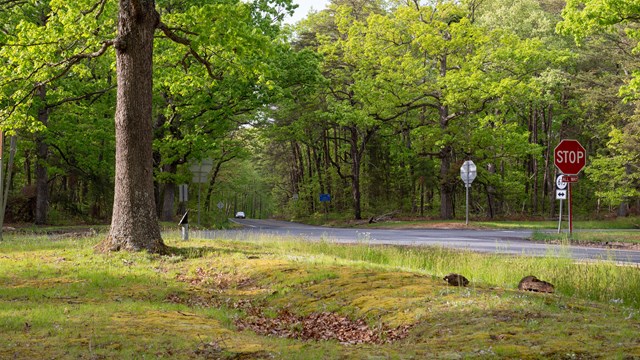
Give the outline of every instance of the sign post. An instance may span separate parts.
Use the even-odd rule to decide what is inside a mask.
[[[189,238],[189,234],[188,215],[188,209],[184,214],[179,223],[181,227],[182,231],[182,239],[184,240],[188,240]]]
[[[586,164],[586,151],[582,145],[577,140],[567,139],[562,139],[554,150],[554,165],[566,176],[562,176],[562,182],[568,182],[569,228],[570,235],[573,231],[573,226],[572,193],[572,183],[577,181],[577,174],[583,169]]]
[[[563,175],[558,175],[556,179],[556,199],[560,200],[559,213],[558,229],[558,233],[560,233],[561,229],[561,223],[563,212],[563,200],[567,199],[567,183],[563,181]]]
[[[463,163],[460,169],[461,178],[465,184],[466,190],[466,220],[465,224],[468,225],[469,221],[469,190],[473,181],[477,175],[477,168],[473,161],[468,160]]]
[[[328,212],[329,208],[328,205],[331,200],[331,196],[330,194],[322,193],[324,194],[320,194],[319,197],[320,202],[326,204],[324,205],[325,209],[325,219],[328,219]]]
[[[209,158],[201,161],[190,166],[190,170],[193,175],[193,182],[198,184],[198,210],[197,225],[200,226],[201,210],[200,200],[201,196],[201,184],[208,182],[208,177],[213,167],[213,160]]]

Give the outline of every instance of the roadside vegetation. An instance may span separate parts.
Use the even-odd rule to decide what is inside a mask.
[[[487,220],[471,221],[467,226],[463,220],[451,220],[447,221],[435,220],[393,219],[370,223],[366,221],[357,222],[334,216],[323,221],[318,217],[300,219],[307,224],[322,225],[334,227],[355,227],[365,229],[469,229],[474,230],[487,229],[510,230],[534,230],[531,240],[570,245],[597,246],[616,248],[637,249],[640,245],[640,217],[625,217],[603,220],[579,220],[574,222],[574,234],[568,234],[567,222],[563,221],[561,231],[557,232],[558,221],[526,220],[485,221]]]
[[[565,233],[534,232],[533,239],[546,242],[578,245],[593,246],[604,246],[612,248],[620,247],[624,248],[637,249],[640,244],[640,231],[634,231],[616,230],[604,231],[582,231],[571,234]]]
[[[465,220],[450,220],[446,221],[438,220],[391,219],[386,221],[362,224],[363,226],[377,228],[424,228],[443,227],[447,226],[452,227],[461,227],[474,229],[481,228],[510,229],[519,229],[546,230],[557,229],[558,225],[558,220],[533,220],[529,219],[509,220],[471,220],[469,225],[465,225]],[[619,217],[619,218],[600,220],[574,220],[574,229],[579,230],[623,230],[640,229],[640,218],[636,217]],[[563,219],[561,231],[567,231],[568,224],[566,219]]]
[[[8,235],[0,244],[0,358],[19,359],[48,358],[103,359],[111,358],[316,359],[368,358],[516,358],[543,359],[606,358],[631,359],[640,357],[640,300],[636,294],[640,284],[638,267],[624,267],[609,263],[581,264],[553,256],[542,258],[496,256],[431,248],[376,247],[368,245],[365,232],[360,245],[345,245],[264,237],[240,241],[225,239],[180,241],[177,233],[164,234],[171,251],[165,255],[123,252],[107,254],[96,254],[93,247],[104,237]],[[530,274],[555,284],[556,294],[527,293],[516,290],[519,279]],[[470,281],[468,288],[449,287],[441,278],[449,272],[464,274]]]

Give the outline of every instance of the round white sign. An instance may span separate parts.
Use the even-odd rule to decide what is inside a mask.
[[[567,188],[567,183],[562,180],[562,179],[564,175],[558,175],[556,179],[556,188],[559,190],[563,190]]]
[[[464,162],[460,169],[461,178],[464,183],[468,186],[473,182],[477,175],[477,168],[473,161],[469,160]]]

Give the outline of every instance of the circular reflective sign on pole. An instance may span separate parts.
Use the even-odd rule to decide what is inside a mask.
[[[564,175],[558,175],[556,179],[556,186],[557,190],[565,190],[567,187],[567,182],[563,181],[563,179]]]
[[[460,169],[460,172],[462,180],[465,184],[468,188],[477,176],[477,170],[476,166],[473,161],[469,160],[464,162]]]
[[[464,162],[460,169],[461,177],[465,184],[466,190],[466,220],[465,224],[468,225],[469,221],[469,189],[471,186],[471,184],[477,175],[477,169],[475,164],[470,160]]]

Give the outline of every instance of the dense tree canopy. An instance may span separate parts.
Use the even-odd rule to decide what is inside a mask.
[[[19,139],[19,150],[9,180],[9,221],[58,222],[63,215],[91,221],[112,219],[110,242],[105,248],[163,249],[156,217],[172,222],[185,205],[178,203],[178,184],[193,182],[190,166],[207,158],[214,165],[205,182],[197,186],[205,203],[200,208],[204,225],[221,224],[226,216],[240,209],[256,216],[280,215],[288,218],[335,215],[361,219],[389,213],[450,219],[460,215],[463,188],[458,169],[465,160],[474,160],[480,172],[472,188],[472,213],[476,216],[555,216],[553,149],[562,138],[578,138],[588,150],[589,164],[576,189],[577,209],[586,216],[638,209],[640,150],[637,104],[640,87],[638,4],[629,0],[519,0],[413,1],[337,0],[292,27],[280,22],[293,7],[289,1],[84,0],[71,2],[53,0],[36,2],[0,1],[0,128]],[[320,202],[320,194],[330,194],[331,202]],[[187,207],[195,208],[193,190]]]

